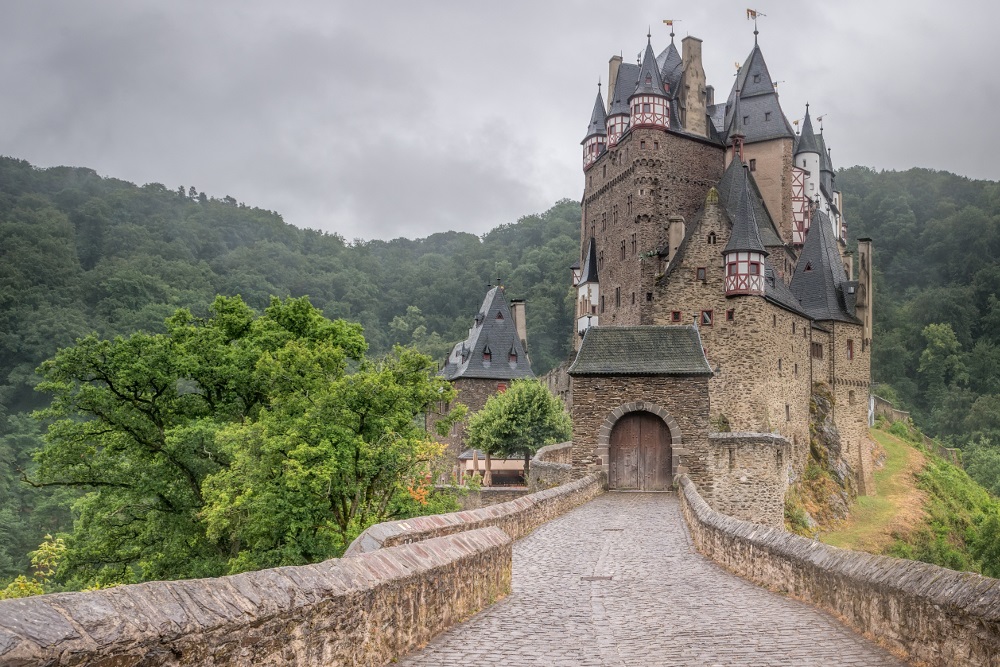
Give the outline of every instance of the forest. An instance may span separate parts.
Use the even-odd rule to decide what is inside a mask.
[[[136,185],[82,168],[36,168],[22,160],[0,157],[0,583],[28,570],[29,556],[46,537],[69,531],[75,517],[69,507],[80,491],[70,487],[37,488],[28,483],[41,465],[31,456],[41,445],[45,424],[30,414],[48,407],[54,393],[35,390],[43,380],[42,362],[94,333],[97,341],[144,332],[154,336],[168,335],[168,322],[180,308],[208,322],[216,295],[235,297],[259,315],[273,305],[272,298],[305,297],[324,317],[360,323],[369,355],[386,355],[401,343],[440,361],[452,343],[462,339],[488,285],[501,281],[511,298],[526,298],[529,351],[536,374],[544,373],[569,355],[572,308],[569,265],[577,258],[580,206],[564,199],[545,212],[524,217],[480,235],[448,231],[421,239],[355,240],[286,224],[278,213],[255,208],[227,195],[209,195],[192,186]],[[843,191],[850,238],[872,237],[875,255],[875,330],[873,369],[876,392],[908,410],[923,431],[965,448],[968,471],[996,494],[1000,491],[1000,261],[1000,184],[922,169],[888,173],[855,166],[838,172],[837,187]]]

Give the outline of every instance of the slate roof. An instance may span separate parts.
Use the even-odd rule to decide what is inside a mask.
[[[739,160],[733,160],[725,172],[717,187],[720,203],[726,211],[731,221],[736,219],[738,207],[748,185],[749,186],[753,208],[753,215],[758,227],[758,233],[762,242],[765,247],[772,247],[784,245],[774,223],[763,202],[763,198],[753,176],[743,165]]]
[[[618,114],[630,115],[630,108],[628,104],[628,98],[634,91],[638,82],[639,70],[638,65],[626,63],[622,63],[619,67],[614,89],[611,93],[610,103],[608,115],[620,115]]]
[[[805,317],[809,317],[798,300],[789,288],[769,264],[765,263],[765,299],[785,309]]]
[[[662,97],[668,96],[665,91],[657,62],[652,50],[651,44],[648,40],[641,65],[638,74],[636,87],[632,95],[658,95]]]
[[[805,312],[815,320],[834,320],[855,323],[860,322],[849,310],[844,298],[844,291],[848,281],[830,219],[824,212],[815,211],[790,285],[791,293],[797,298]]]
[[[581,272],[581,279],[577,286],[587,283],[598,283],[597,262],[595,244],[595,239],[591,237],[588,243],[588,249],[584,259],[583,268]]]
[[[621,327],[593,326],[587,330],[575,361],[569,370],[569,374],[575,376],[589,375],[670,376],[711,376],[712,372],[704,353],[697,327],[689,326],[643,326]]]
[[[606,136],[606,118],[604,101],[599,89],[596,97],[595,104],[584,141],[594,136]]]
[[[803,123],[801,133],[799,136],[794,153],[796,155],[809,152],[816,153],[821,153],[820,147],[813,128],[808,105],[807,103],[805,117]]]
[[[732,227],[729,240],[722,253],[746,251],[768,254],[761,239],[758,222],[756,220],[754,198],[750,190],[750,179],[748,166],[741,166],[745,172],[741,187],[737,182],[730,192],[730,202],[735,197],[735,204],[731,210],[727,209],[732,223]]]
[[[739,110],[741,118],[746,117],[747,121],[742,128],[747,144],[781,137],[794,138],[794,133],[782,111],[772,79],[759,46],[756,44],[739,72],[727,102],[725,126],[728,133],[732,128],[737,91],[739,91]]]
[[[520,342],[505,293],[500,287],[494,287],[487,294],[475,318],[467,339],[454,346],[441,373],[447,380],[454,380],[461,377],[508,380],[534,376],[527,355]],[[484,353],[488,348],[492,358],[488,363],[483,360]],[[511,352],[516,353],[516,363],[509,362]]]
[[[682,65],[683,65],[681,56],[672,39],[670,45],[657,56],[656,61],[660,69],[661,78],[662,82],[668,85],[671,97],[677,97],[679,84],[683,71]]]

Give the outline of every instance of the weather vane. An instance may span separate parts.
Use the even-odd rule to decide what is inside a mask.
[[[748,8],[747,8],[746,12],[748,20],[754,20],[754,29],[755,43],[756,45],[758,32],[757,21],[758,17],[765,17],[766,15],[761,12]]]
[[[674,23],[681,20],[669,19],[667,20],[663,20],[663,24],[670,27],[670,33],[671,41],[673,44],[675,34],[674,29]]]

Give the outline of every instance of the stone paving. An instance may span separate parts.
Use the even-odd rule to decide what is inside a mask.
[[[437,637],[427,647],[399,660],[401,666],[523,667],[656,666],[904,666],[902,662],[816,608],[757,587],[715,565],[694,550],[683,523],[677,498],[671,494],[608,493],[545,525],[514,545],[512,594],[494,606]]]

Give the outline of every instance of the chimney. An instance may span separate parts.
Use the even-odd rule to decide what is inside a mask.
[[[684,115],[683,120],[686,132],[706,137],[708,133],[706,119],[706,77],[702,62],[702,40],[688,35],[682,41],[682,54],[683,72],[680,84],[681,88],[680,93]]]
[[[607,94],[606,101],[608,111],[609,111],[614,100],[614,94],[619,68],[622,62],[622,57],[620,56],[613,56],[609,61],[609,73]]]
[[[708,85],[706,87],[706,107],[714,106],[715,102],[714,97],[714,86]]]
[[[685,233],[685,221],[683,217],[678,215],[671,215],[668,219],[668,261],[672,261],[684,239]]]
[[[517,335],[526,354],[528,349],[526,339],[525,304],[524,299],[512,299],[510,303],[511,311]]]

